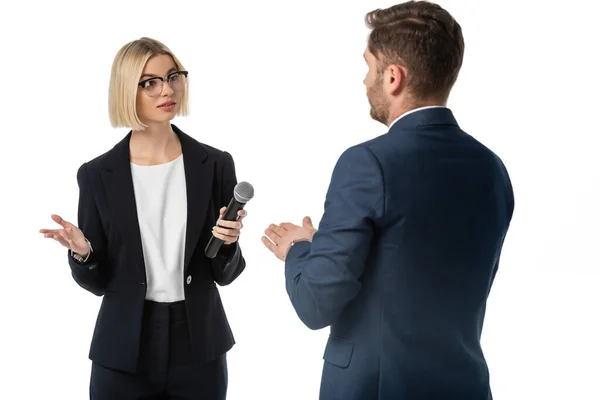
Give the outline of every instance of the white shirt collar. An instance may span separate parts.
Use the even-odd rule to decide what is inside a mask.
[[[390,122],[389,128],[391,128],[397,121],[406,116],[410,114],[421,110],[433,108],[447,108],[444,106],[435,105],[433,106],[429,106],[419,107],[408,111],[404,113],[398,117],[391,123]]]

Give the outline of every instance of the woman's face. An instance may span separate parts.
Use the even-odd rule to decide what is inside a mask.
[[[157,55],[150,58],[147,62],[139,81],[143,83],[143,87],[138,87],[137,100],[137,112],[142,122],[147,125],[151,125],[163,123],[171,121],[177,114],[181,106],[180,101],[185,88],[185,76],[181,74],[177,74],[177,67],[170,55]]]

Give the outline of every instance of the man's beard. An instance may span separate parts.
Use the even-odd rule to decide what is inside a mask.
[[[378,74],[375,82],[372,86],[367,89],[367,96],[370,106],[371,104],[370,116],[375,120],[387,126],[389,115],[390,113],[389,108],[389,104],[383,93],[383,74]]]

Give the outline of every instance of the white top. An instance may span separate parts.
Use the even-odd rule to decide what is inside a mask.
[[[164,164],[148,166],[142,166],[131,163],[131,169],[144,258],[147,282],[146,299],[158,302],[171,302],[184,300],[183,264],[184,260],[187,213],[187,198],[183,154],[174,160]]]

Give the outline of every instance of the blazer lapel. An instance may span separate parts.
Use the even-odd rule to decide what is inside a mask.
[[[114,215],[113,222],[131,251],[127,251],[131,263],[137,267],[146,281],[145,266],[136,203],[130,164],[129,143],[131,137],[130,133],[107,154],[107,166],[102,172],[102,179],[107,199]],[[187,272],[192,255],[196,249],[205,220],[212,192],[214,166],[214,162],[207,162],[207,154],[202,145],[173,125],[171,126],[180,139],[184,161],[187,198],[187,213],[184,264],[184,274]]]
[[[208,209],[212,192],[214,169],[214,162],[207,162],[207,154],[202,145],[190,137],[173,125],[173,129],[180,139],[183,154],[187,196],[187,214],[186,237],[184,261],[184,274],[187,274],[188,267],[192,256],[197,247],[201,232],[204,224]]]
[[[131,135],[131,131],[127,136],[113,148],[111,152],[107,154],[109,159],[106,167],[102,172],[102,180],[109,205],[113,214],[113,222],[118,231],[120,232],[127,249],[126,253],[130,259],[130,262],[136,266],[146,281],[145,265],[141,240],[140,229],[138,219],[130,164],[129,147],[129,142]]]

